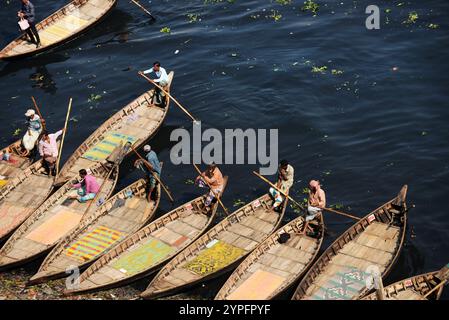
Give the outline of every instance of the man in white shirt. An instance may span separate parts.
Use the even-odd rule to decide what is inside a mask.
[[[42,138],[39,143],[39,152],[40,156],[44,159],[44,165],[49,175],[52,174],[54,175],[54,170],[56,161],[59,154],[59,150],[57,142],[58,137],[63,133],[63,129],[53,134],[49,134],[47,131],[43,131]]]
[[[161,87],[165,89],[165,88],[168,84],[168,75],[165,69],[166,68],[161,67],[161,65],[159,61],[157,61],[153,63],[153,67],[143,72],[145,74],[149,74],[154,72],[156,74],[157,78],[152,80],[155,82]],[[156,104],[159,106],[164,107],[165,105],[165,94],[157,87],[155,87],[155,93],[152,99],[153,103],[155,98],[156,100]]]

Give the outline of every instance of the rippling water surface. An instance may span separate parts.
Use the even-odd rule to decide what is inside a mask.
[[[327,193],[328,203],[344,205],[344,210],[361,216],[395,196],[403,184],[409,184],[408,201],[417,207],[409,212],[409,229],[401,257],[386,280],[387,283],[420,273],[437,270],[449,261],[447,197],[449,192],[449,135],[448,10],[449,4],[443,0],[425,1],[317,1],[321,7],[316,17],[300,10],[303,0],[284,6],[270,0],[222,2],[205,4],[203,0],[142,1],[158,19],[152,23],[141,10],[123,0],[102,23],[75,41],[40,56],[11,63],[0,62],[0,141],[3,146],[14,141],[13,132],[23,125],[23,112],[31,106],[30,95],[36,96],[50,129],[63,127],[68,98],[74,98],[72,117],[63,152],[63,161],[106,119],[149,87],[136,71],[149,67],[154,60],[160,60],[165,68],[175,71],[172,94],[197,117],[202,120],[204,128],[279,128],[279,157],[289,159],[296,169],[294,196],[302,199],[302,189],[311,178],[320,178]],[[191,128],[191,121],[173,104],[166,122],[151,143],[165,163],[163,177],[172,190],[179,206],[199,192],[184,182],[196,175],[189,165],[175,166],[169,163],[170,131],[180,127]],[[256,166],[223,166],[230,180],[223,200],[230,210],[237,199],[248,202],[266,191],[266,186],[250,173]],[[16,36],[16,1],[0,1],[0,46],[4,46]],[[329,234],[323,249],[352,223],[343,217],[328,214],[326,218]],[[365,7],[376,3],[381,9],[381,30],[369,31],[365,28]],[[186,292],[185,297],[212,298],[227,276]],[[39,20],[66,3],[62,0],[46,1],[34,0]],[[140,176],[132,170],[132,159],[127,159],[123,165],[117,191]],[[133,289],[143,290],[152,277],[132,285]],[[419,17],[415,23],[405,24],[410,12],[417,12]],[[167,200],[161,202],[160,214],[172,209]],[[324,73],[311,72],[314,67],[328,67]],[[187,14],[198,14],[197,22],[190,22]],[[101,99],[90,103],[90,95],[101,95]],[[290,209],[286,217],[291,220],[296,214]],[[170,27],[170,35],[159,31],[164,27]],[[439,25],[436,29],[428,28],[430,23]],[[272,14],[282,16],[276,22]],[[29,268],[31,274],[38,266]],[[442,298],[449,297],[448,289]]]

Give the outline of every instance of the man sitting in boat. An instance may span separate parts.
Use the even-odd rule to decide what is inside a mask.
[[[25,114],[27,118],[28,128],[22,140],[22,143],[25,149],[29,152],[34,149],[34,148],[42,130],[42,122],[40,118],[35,112],[33,109],[29,109]]]
[[[287,160],[281,160],[278,171],[278,179],[276,185],[282,192],[287,193],[290,188],[293,184],[294,180],[294,168],[289,164]],[[272,187],[268,190],[274,200],[272,208],[275,209],[279,207],[282,203],[284,199],[282,195],[279,191]]]
[[[205,202],[205,206],[208,207],[210,206],[215,196],[214,194],[218,195],[222,192],[223,188],[223,182],[224,184],[223,176],[221,172],[214,162],[208,166],[208,167],[201,175],[196,178],[196,183],[199,187],[204,188],[210,186],[211,190],[208,195]]]
[[[164,88],[168,85],[169,81],[167,72],[166,72],[165,68],[161,67],[161,65],[159,61],[157,61],[153,63],[153,67],[149,69],[144,71],[143,74],[149,74],[153,72],[156,74],[157,78],[152,80],[157,83],[160,87]],[[152,99],[153,101],[156,100],[156,105],[163,107],[165,106],[165,94],[157,87],[155,87],[154,90],[155,93]]]
[[[79,170],[79,174],[81,178],[81,182],[76,184],[72,185],[72,188],[77,189],[77,195],[70,196],[70,198],[75,199],[83,203],[88,201],[94,199],[100,188],[94,176],[88,173],[85,169]]]
[[[22,19],[26,19],[28,22],[29,26],[25,31],[29,37],[31,42],[35,44],[37,49],[41,46],[40,39],[38,32],[35,25],[35,9],[33,4],[28,0],[21,0],[22,4],[21,9],[18,13],[18,17]]]
[[[161,172],[161,166],[157,155],[155,151],[153,151],[150,145],[144,145],[144,151],[147,152],[146,157],[147,161],[148,161],[147,165],[144,165],[142,160],[137,160],[134,164],[135,167],[140,169],[146,174],[147,180],[149,184],[148,201],[151,201],[151,197],[154,190],[156,186],[157,181],[153,174],[156,174],[158,178],[160,178]]]
[[[311,180],[309,184],[309,188],[308,209],[307,207],[308,214],[305,221],[313,220],[317,214],[321,213],[322,209],[326,207],[326,198],[324,190],[322,189],[319,181],[315,180]]]
[[[59,153],[57,141],[58,137],[60,137],[63,132],[63,129],[53,134],[49,134],[45,129],[42,134],[42,137],[39,143],[39,148],[38,146],[40,156],[44,159],[44,164],[47,174],[50,175],[50,174],[55,175],[55,165]]]

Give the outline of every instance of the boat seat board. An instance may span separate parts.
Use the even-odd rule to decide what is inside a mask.
[[[229,244],[222,241],[218,240],[210,247],[203,250],[196,255],[196,257],[184,265],[184,268],[198,275],[205,275],[210,274],[223,268],[229,265],[240,258],[245,255],[246,251],[242,249]]]
[[[116,260],[111,263],[110,266],[115,269],[128,275],[133,275],[143,271],[163,260],[175,250],[174,248],[157,239],[149,238],[146,242],[123,254]]]
[[[56,215],[52,217],[32,231],[25,237],[28,239],[40,243],[47,245],[51,245],[59,240],[71,230],[81,221],[82,215],[72,211],[66,210],[68,211],[61,211]]]
[[[227,297],[228,300],[264,300],[268,298],[283,284],[286,279],[285,278],[267,271],[257,270],[245,281],[239,286],[230,294]]]
[[[106,159],[113,151],[117,147],[121,144],[125,145],[127,141],[133,144],[138,140],[133,136],[124,134],[117,132],[109,132],[104,138],[92,147],[85,152],[82,157],[92,161],[98,161]]]
[[[408,290],[405,290],[398,292],[398,294],[392,296],[392,297],[386,299],[389,300],[426,300],[423,296],[419,294],[415,291],[411,289],[406,289]]]
[[[104,226],[99,226],[82,237],[77,241],[65,249],[65,254],[68,256],[78,260],[81,262],[87,261],[92,259],[123,239],[126,234],[116,230],[108,228]]]

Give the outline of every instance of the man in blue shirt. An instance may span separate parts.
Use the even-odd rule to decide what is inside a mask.
[[[157,175],[160,179],[161,171],[161,166],[156,153],[152,150],[150,145],[144,145],[144,151],[147,152],[146,158],[151,168],[147,168],[147,166],[143,164],[141,160],[137,160],[134,166],[140,169],[146,174],[149,181],[148,201],[151,201],[151,197],[154,189],[156,185],[156,179],[153,175],[153,173]]]
[[[29,35],[31,42],[35,43],[36,44],[36,48],[39,48],[41,44],[40,43],[40,38],[37,30],[35,24],[35,12],[34,5],[28,0],[21,0],[22,4],[21,9],[18,13],[18,18],[23,18],[27,20],[30,27],[24,31]]]

